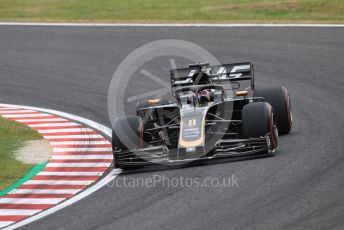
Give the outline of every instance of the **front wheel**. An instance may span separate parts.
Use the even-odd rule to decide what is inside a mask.
[[[248,104],[243,107],[242,114],[242,134],[245,139],[265,137],[267,134],[270,135],[270,143],[269,148],[267,151],[267,155],[273,156],[278,144],[278,130],[275,117],[273,111],[273,109],[269,103],[265,102],[257,102],[255,103]]]
[[[138,166],[124,166],[120,163],[128,161],[133,158],[137,159],[136,155],[132,152],[130,150],[139,148],[142,141],[140,137],[142,134],[140,117],[133,116],[131,117],[122,117],[115,120],[112,131],[112,144],[114,159],[114,166],[117,168],[128,169],[135,168]]]

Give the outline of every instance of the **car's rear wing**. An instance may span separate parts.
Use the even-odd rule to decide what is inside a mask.
[[[197,73],[203,68],[209,74],[210,78],[210,82],[214,84],[225,84],[234,81],[250,80],[252,89],[254,89],[254,73],[253,64],[249,62],[244,62],[242,63],[224,64],[212,66],[206,63],[194,64],[190,65],[189,68],[175,69],[170,70],[171,78],[171,85],[173,90],[177,87],[183,86],[194,85],[193,76]]]

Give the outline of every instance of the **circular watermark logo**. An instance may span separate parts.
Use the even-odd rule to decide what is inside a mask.
[[[184,156],[184,160],[179,160],[178,151],[179,128],[183,109],[177,99],[178,95],[173,94],[170,75],[172,69],[185,68],[192,63],[209,63],[211,66],[220,65],[219,61],[209,52],[205,49],[193,43],[183,40],[167,39],[150,42],[136,49],[127,56],[119,65],[113,75],[108,94],[108,111],[113,130],[113,136],[114,150],[117,155],[117,160],[131,160],[138,157],[144,161],[162,164],[174,162],[175,164],[188,162],[188,155]],[[212,147],[216,141],[222,137],[218,130],[212,130],[217,135],[210,135],[210,132],[206,134],[208,146]],[[232,111],[232,103],[227,103],[221,106],[221,110]],[[225,93],[230,98],[233,94],[232,90],[226,90]],[[215,111],[212,119],[217,118],[219,109]],[[137,111],[148,107],[152,108],[145,110],[143,114]],[[222,128],[229,125],[229,123],[222,123]],[[190,157],[190,159],[196,159],[201,156],[196,157]],[[210,125],[204,122],[203,126]]]

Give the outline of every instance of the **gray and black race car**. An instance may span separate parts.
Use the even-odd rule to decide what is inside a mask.
[[[113,125],[112,140],[115,167],[128,168],[153,164],[176,164],[198,160],[206,160],[256,154],[274,155],[278,145],[278,135],[289,133],[292,127],[292,116],[289,96],[286,87],[255,88],[253,65],[248,62],[245,63],[226,64],[212,66],[207,63],[190,64],[188,68],[171,70],[171,87],[175,102],[159,99],[153,99],[139,103],[136,112],[136,116],[118,118]]]

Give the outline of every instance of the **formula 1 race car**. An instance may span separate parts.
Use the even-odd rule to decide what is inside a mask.
[[[245,63],[226,64],[213,66],[207,63],[190,64],[188,68],[171,70],[171,87],[175,102],[159,99],[153,99],[139,103],[136,110],[136,116],[118,118],[113,125],[112,140],[115,167],[126,168],[155,164],[175,164],[200,160],[206,160],[256,154],[274,155],[277,148],[279,135],[289,133],[292,127],[292,117],[289,96],[286,87],[255,88],[253,65],[249,62]]]

